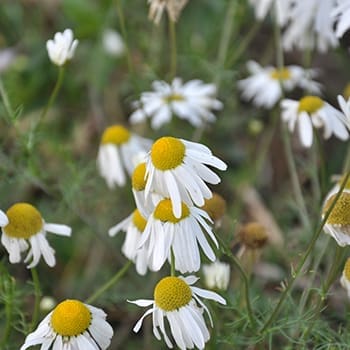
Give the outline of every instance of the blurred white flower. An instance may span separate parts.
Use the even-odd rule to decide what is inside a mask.
[[[297,128],[300,140],[304,147],[311,147],[313,140],[313,127],[318,128],[324,128],[324,133],[323,135],[326,140],[333,134],[341,140],[346,141],[349,137],[349,133],[346,127],[344,116],[342,113],[320,98],[316,96],[306,96],[298,101],[287,99],[281,100],[282,116],[282,120],[288,124],[288,128],[292,133]]]
[[[188,0],[148,0],[148,2],[150,6],[149,13],[149,17],[154,23],[159,24],[162,15],[164,10],[166,9],[169,17],[172,21],[176,22],[182,10],[186,4],[187,4]]]
[[[350,97],[346,102],[343,96],[339,95],[338,96],[338,102],[341,109],[344,114],[344,122],[347,126],[347,127],[350,131]]]
[[[152,85],[154,92],[142,92],[140,100],[134,103],[137,108],[130,117],[130,123],[136,123],[141,122],[147,118],[151,118],[151,125],[153,129],[159,129],[162,125],[171,121],[173,113],[181,119],[186,120],[194,126],[199,127],[208,122],[213,122],[217,119],[210,110],[220,110],[223,106],[221,102],[215,98],[216,92],[216,86],[213,84],[205,84],[199,80],[192,80],[183,84],[181,78],[175,78],[171,84],[161,81],[154,81]]]
[[[71,228],[65,225],[46,223],[37,209],[29,203],[16,203],[9,208],[5,213],[0,210],[0,226],[2,229],[1,242],[9,253],[9,259],[11,263],[19,263],[21,260],[21,253],[29,249],[29,251],[24,261],[26,263],[32,261],[26,268],[32,268],[36,266],[42,256],[47,264],[51,267],[55,266],[56,261],[54,256],[55,252],[49,244],[46,237],[46,232],[50,232],[64,236],[71,236]]]
[[[292,3],[292,0],[249,0],[249,3],[254,7],[255,11],[255,15],[258,20],[262,20],[266,17],[269,10],[273,13],[273,15],[277,14],[277,18],[278,24],[282,26],[286,23],[288,16],[290,7]]]
[[[345,264],[340,281],[341,285],[345,288],[348,296],[350,299],[350,258],[348,258]]]
[[[281,99],[284,91],[287,92],[292,90],[297,87],[304,89],[311,93],[319,94],[321,91],[321,84],[311,79],[317,76],[317,71],[313,69],[303,69],[302,67],[294,65],[287,66],[280,69],[271,66],[261,67],[256,61],[249,61],[247,64],[248,71],[250,72],[251,76],[245,79],[238,81],[238,86],[242,92],[242,98],[246,100],[252,100],[252,103],[257,107],[262,107],[271,108]]]
[[[40,310],[44,312],[47,312],[52,310],[56,305],[57,304],[55,299],[53,297],[49,296],[43,296],[40,302]]]
[[[123,39],[120,34],[116,31],[111,29],[106,29],[103,33],[102,39],[103,47],[106,53],[114,57],[118,57],[122,56],[125,52],[125,45]]]
[[[73,58],[76,48],[78,44],[78,39],[73,40],[74,36],[73,35],[73,31],[70,29],[66,29],[63,33],[59,32],[55,33],[54,40],[48,40],[46,44],[47,49],[50,60],[55,64],[61,66],[65,64],[65,63]]]
[[[337,0],[337,3],[335,8],[333,9],[332,14],[333,17],[336,22],[336,29],[335,33],[338,38],[342,37],[345,32],[350,28],[350,0]]]
[[[227,290],[230,278],[230,265],[226,263],[220,262],[218,260],[209,265],[203,265],[203,270],[205,281],[206,286],[211,289]]]
[[[291,6],[288,16],[289,21],[288,22],[282,38],[283,45],[286,50],[290,50],[295,47],[302,50],[307,49],[316,49],[321,52],[325,52],[331,47],[335,47],[339,44],[333,29],[334,21],[330,14],[335,4],[335,0],[293,0],[293,6]]]

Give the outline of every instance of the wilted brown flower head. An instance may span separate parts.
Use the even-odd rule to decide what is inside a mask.
[[[173,21],[176,22],[182,10],[186,4],[187,4],[188,0],[148,0],[149,5],[150,3],[149,16],[150,20],[152,20],[157,25],[160,21],[161,17],[164,10],[165,9],[167,10],[169,18]]]
[[[267,233],[265,227],[262,225],[256,222],[252,222],[246,224],[242,226],[238,234],[241,241],[247,248],[253,249],[262,248],[266,243],[268,239]]]
[[[222,196],[217,193],[213,192],[213,196],[209,199],[205,199],[205,204],[200,208],[202,209],[207,212],[207,213],[211,219],[215,222],[221,220],[224,215],[226,211],[226,202],[224,198]]]

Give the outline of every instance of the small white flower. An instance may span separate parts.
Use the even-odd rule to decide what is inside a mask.
[[[102,39],[103,47],[106,53],[110,55],[115,57],[119,57],[123,55],[125,52],[125,45],[123,39],[120,34],[116,31],[111,29],[106,29],[103,33]]]
[[[249,0],[249,3],[254,7],[255,11],[255,15],[257,19],[261,20],[265,18],[269,10],[271,9],[271,11],[274,15],[277,14],[277,21],[280,26],[284,25],[286,23],[292,1],[290,0]]]
[[[348,258],[345,264],[340,281],[341,285],[346,289],[348,297],[350,298],[350,258]]]
[[[126,257],[135,263],[137,272],[141,275],[145,275],[147,271],[147,250],[143,247],[139,248],[139,244],[143,233],[147,223],[147,221],[140,213],[137,208],[132,214],[118,224],[110,228],[108,232],[110,236],[114,236],[121,230],[126,232],[126,237],[122,247],[122,251]]]
[[[73,31],[70,29],[66,29],[63,33],[59,32],[55,33],[54,40],[48,40],[46,44],[47,49],[50,60],[55,64],[61,66],[65,64],[65,63],[73,58],[76,48],[78,44],[78,40],[73,40]]]
[[[213,263],[209,265],[203,265],[203,271],[205,279],[205,283],[208,288],[212,289],[216,288],[222,290],[227,290],[230,278],[230,265],[226,263],[221,262],[217,260]]]
[[[323,127],[324,131],[323,135],[326,140],[333,134],[342,141],[348,140],[349,134],[345,124],[344,115],[338,110],[318,97],[314,96],[305,96],[299,101],[285,99],[281,101],[282,113],[282,120],[287,123],[290,131],[293,132],[296,127],[298,129],[299,137],[301,142],[304,147],[311,147],[313,140],[313,127],[318,128]]]
[[[336,1],[334,0],[293,0],[293,4],[289,11],[289,21],[288,23],[282,39],[283,45],[286,50],[291,50],[294,46],[302,50],[315,48],[321,52],[325,52],[330,47],[335,47],[339,44],[333,29],[333,20],[330,14]]]
[[[24,350],[33,346],[41,344],[41,349],[50,349],[51,347],[56,350],[104,350],[109,347],[113,334],[113,330],[106,320],[106,315],[104,311],[93,306],[81,302],[77,300],[66,300],[61,303],[41,321],[36,330],[28,335],[20,350]]]
[[[9,259],[11,263],[19,263],[21,260],[21,253],[29,249],[29,251],[24,261],[26,263],[32,261],[26,268],[32,268],[36,266],[42,255],[48,266],[53,267],[56,262],[53,249],[49,244],[46,238],[46,231],[65,236],[71,236],[71,228],[65,225],[46,223],[37,209],[28,203],[16,203],[7,210],[6,214],[0,210],[0,226],[2,229],[1,242],[9,253]]]
[[[182,10],[186,4],[187,4],[188,0],[148,0],[149,5],[150,3],[149,16],[150,20],[152,20],[155,24],[159,24],[162,15],[164,10],[166,9],[169,17],[172,21],[177,21],[178,18]]]
[[[46,312],[51,311],[57,304],[56,300],[53,297],[49,296],[43,296],[40,302],[40,309],[41,311]]]
[[[293,65],[278,69],[271,66],[265,67],[261,67],[256,61],[249,61],[247,64],[248,71],[250,72],[251,76],[238,82],[238,86],[242,92],[242,97],[246,100],[251,100],[256,107],[262,107],[271,108],[280,100],[283,95],[283,90],[287,92],[292,90],[297,87],[303,88],[312,93],[320,94],[321,90],[321,85],[311,79],[317,76],[316,70],[312,69],[308,69],[306,70],[299,66]]]
[[[216,184],[220,182],[220,177],[206,166],[206,164],[221,170],[226,170],[227,167],[225,163],[213,155],[209,148],[201,144],[183,140],[172,137],[162,137],[156,141],[153,145],[146,161],[146,175],[147,179],[146,183],[145,192],[146,197],[153,192],[160,194],[171,199],[174,214],[177,219],[181,216],[181,210],[182,202],[191,206],[193,203],[198,206],[204,206],[204,200],[212,197],[212,192],[205,183]]]
[[[154,292],[154,300],[149,300],[143,299],[130,302],[142,307],[152,306],[141,318],[134,327],[134,332],[138,332],[142,325],[143,320],[147,315],[152,314],[153,326],[153,333],[156,338],[161,341],[161,333],[169,349],[174,347],[167,334],[164,318],[168,320],[172,336],[177,345],[181,350],[197,348],[204,349],[206,342],[210,339],[210,335],[205,323],[203,315],[205,310],[208,315],[212,326],[212,320],[208,309],[199,297],[215,301],[225,305],[226,301],[216,293],[192,286],[198,280],[195,276],[181,277],[164,277],[156,286]]]
[[[147,118],[151,118],[151,125],[153,129],[158,129],[164,124],[170,122],[173,114],[182,119],[186,120],[191,124],[196,127],[202,126],[205,122],[213,122],[217,119],[211,110],[218,110],[222,108],[222,103],[215,98],[216,92],[216,86],[213,84],[205,84],[199,80],[192,80],[183,84],[181,78],[175,78],[170,85],[163,81],[154,81],[152,85],[154,92],[142,92],[140,100],[134,103],[138,109],[133,112],[130,117],[130,123],[136,123],[141,122]]]
[[[135,159],[138,163],[137,155],[141,152],[145,152],[148,151],[151,145],[151,141],[130,132],[124,127],[120,125],[114,125],[105,130],[102,136],[97,158],[97,163],[100,174],[106,180],[107,184],[110,188],[114,188],[115,185],[124,186],[126,182],[126,178],[125,171],[131,176],[135,166]]]
[[[212,261],[216,259],[215,254],[208,242],[204,234],[205,231],[218,248],[218,243],[207,221],[212,222],[207,213],[200,209],[193,206],[189,207],[182,202],[182,217],[176,218],[173,214],[173,209],[170,199],[163,199],[157,205],[153,213],[148,219],[147,224],[138,245],[148,251],[147,257],[149,266],[152,271],[156,271],[160,270],[166,260],[171,260],[171,249],[175,258],[175,269],[183,273],[197,271],[199,270],[201,261],[199,247],[200,246],[207,257]]]
[[[345,32],[350,29],[350,1],[348,0],[337,0],[337,3],[335,8],[333,9],[332,14],[336,22],[336,35],[338,38],[342,37]]]

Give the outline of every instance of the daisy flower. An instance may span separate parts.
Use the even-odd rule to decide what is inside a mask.
[[[343,114],[317,96],[306,96],[298,101],[287,99],[281,100],[282,114],[282,120],[287,123],[290,131],[293,132],[296,127],[298,129],[299,137],[301,142],[304,147],[311,147],[313,140],[313,127],[318,128],[324,127],[323,135],[326,140],[333,134],[339,139],[344,141],[349,138],[349,133],[346,127],[345,119]]]
[[[338,38],[341,38],[344,34],[350,27],[350,1],[348,0],[337,0],[337,3],[335,7],[332,12],[333,17],[336,22],[336,29],[335,33]]]
[[[122,247],[122,252],[127,258],[135,263],[137,272],[141,275],[145,275],[147,271],[147,250],[144,248],[139,248],[139,243],[146,226],[147,220],[142,216],[140,212],[136,209],[133,213],[116,225],[110,228],[108,232],[110,236],[114,236],[120,231],[126,232],[126,237]]]
[[[213,233],[211,228],[206,221],[212,222],[207,213],[200,209],[193,206],[191,208],[182,202],[182,214],[180,218],[175,217],[170,199],[167,198],[160,201],[155,208],[154,212],[148,219],[147,224],[140,240],[139,247],[145,247],[149,253],[147,255],[151,271],[158,271],[163,265],[166,259],[170,259],[172,249],[175,259],[175,269],[180,271],[181,273],[198,271],[200,267],[200,253],[198,245],[200,245],[205,255],[212,261],[216,259],[215,254],[209,244],[202,230],[205,231],[218,248],[217,241]]]
[[[212,155],[212,152],[205,145],[171,137],[162,137],[156,141],[153,145],[146,161],[146,174],[147,178],[145,192],[146,198],[153,191],[171,199],[175,218],[181,218],[181,201],[189,205],[196,204],[198,207],[204,205],[204,199],[212,198],[212,193],[205,183],[216,184],[220,182],[220,177],[206,166],[206,164],[224,171],[227,167],[226,164],[218,158]]]
[[[24,261],[26,263],[32,261],[26,268],[32,268],[36,266],[42,256],[47,264],[51,267],[55,266],[56,260],[55,261],[54,251],[49,244],[46,238],[46,231],[65,236],[71,236],[71,228],[65,225],[46,223],[37,209],[29,203],[16,203],[7,210],[6,214],[0,210],[0,226],[2,230],[1,242],[9,254],[9,259],[11,263],[19,263],[21,260],[21,253],[29,249],[29,251]]]
[[[126,182],[126,172],[131,175],[138,160],[138,153],[148,151],[151,145],[151,141],[132,133],[124,127],[120,125],[114,125],[107,128],[103,133],[97,157],[97,165],[101,176],[106,180],[108,187],[113,188],[116,186],[124,186]]]
[[[315,48],[321,52],[325,52],[330,47],[335,47],[339,44],[333,29],[333,19],[330,14],[335,4],[335,0],[307,0],[294,0],[294,5],[290,8],[288,17],[289,21],[283,35],[282,41],[283,45],[286,50],[291,50],[294,46],[302,50]]]
[[[345,264],[340,281],[341,285],[346,289],[348,297],[350,298],[350,258],[348,258]]]
[[[255,11],[255,15],[258,20],[262,20],[266,17],[269,10],[271,9],[272,12],[277,15],[277,21],[280,26],[284,25],[287,20],[289,11],[291,4],[291,0],[249,0],[249,3],[253,6]]]
[[[155,24],[159,24],[161,18],[164,11],[165,9],[167,12],[169,17],[173,22],[177,21],[178,18],[182,10],[186,4],[187,4],[188,0],[148,0],[149,5],[150,3],[149,16],[150,20],[152,20]]]
[[[54,40],[48,40],[46,44],[47,49],[50,60],[55,64],[62,67],[65,63],[73,58],[76,48],[78,44],[78,40],[73,40],[74,36],[73,35],[73,31],[70,29],[66,29],[63,33],[59,32],[55,33]]]
[[[183,84],[181,78],[175,78],[170,85],[163,81],[156,81],[152,84],[154,91],[141,93],[140,101],[133,103],[139,108],[130,115],[130,123],[137,123],[143,121],[147,118],[151,118],[151,125],[153,129],[159,129],[162,125],[170,122],[173,114],[177,116],[181,119],[187,120],[191,124],[196,127],[200,127],[207,122],[213,122],[217,119],[210,110],[218,110],[222,108],[222,103],[215,98],[216,92],[216,86],[213,84],[205,84],[199,80],[192,80]]]
[[[56,350],[106,350],[110,344],[113,334],[113,330],[106,320],[106,315],[104,311],[93,306],[81,302],[77,300],[65,300],[56,306],[56,308],[51,312],[41,321],[36,330],[28,335],[20,350],[24,350],[33,346],[41,344],[41,350],[52,348]]]
[[[205,281],[206,286],[211,289],[215,289],[216,288],[222,290],[227,290],[229,284],[230,278],[230,265],[226,263],[221,262],[217,260],[213,263],[209,265],[203,265],[203,270]]]
[[[246,100],[251,100],[256,107],[262,107],[271,108],[281,99],[284,91],[288,92],[297,87],[308,90],[313,93],[319,94],[321,91],[321,85],[311,79],[318,75],[315,69],[308,69],[306,70],[301,67],[294,65],[289,66],[278,69],[271,66],[265,67],[261,67],[256,61],[249,61],[247,64],[248,71],[250,72],[251,76],[238,82],[238,86],[242,93],[242,98]]]
[[[343,246],[350,245],[350,192],[344,190],[341,194],[331,212],[323,228],[325,232],[333,237],[336,241],[338,245]],[[337,194],[334,194],[328,198],[323,206],[322,215],[322,219],[326,213],[329,209],[333,202]]]
[[[154,292],[154,300],[147,300],[143,299],[130,302],[142,307],[152,306],[141,318],[134,327],[134,332],[138,332],[142,325],[143,320],[147,315],[152,314],[153,326],[153,334],[160,341],[162,333],[166,344],[170,348],[174,347],[167,334],[164,318],[168,320],[171,334],[177,346],[181,349],[191,349],[195,347],[199,349],[204,349],[206,342],[211,338],[203,316],[204,310],[209,315],[210,322],[213,327],[211,316],[208,309],[199,297],[218,302],[225,305],[226,301],[216,293],[192,286],[198,280],[195,276],[181,277],[164,277],[156,286]]]

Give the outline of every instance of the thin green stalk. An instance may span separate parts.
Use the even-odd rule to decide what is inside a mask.
[[[4,106],[9,118],[9,122],[13,120],[14,112],[12,108],[6,91],[3,85],[3,83],[1,77],[0,78],[0,95],[3,101]]]
[[[31,269],[32,279],[34,287],[34,294],[35,298],[34,307],[32,315],[32,319],[30,329],[30,331],[33,331],[37,324],[38,323],[40,306],[40,299],[42,295],[41,290],[39,277],[37,271],[35,267],[34,267],[32,268]]]
[[[297,268],[288,281],[286,289],[283,292],[276,306],[271,315],[260,330],[261,333],[265,332],[275,319],[277,316],[286,298],[291,290],[294,283],[299,276],[307,258],[308,258],[314,247],[316,242],[320,235],[327,220],[338,200],[350,176],[350,172],[348,172],[343,181],[339,190],[334,199],[334,200],[325,214],[323,219],[319,227],[315,232],[312,238],[304,255],[301,259]]]
[[[175,276],[175,258],[174,253],[172,247],[171,249],[171,276]]]
[[[121,279],[133,263],[129,260],[114,276],[98,289],[95,293],[85,300],[86,303],[90,303],[94,302],[97,298],[114,285]]]
[[[173,21],[170,17],[168,21],[169,23],[169,31],[170,51],[170,77],[171,81],[176,75],[177,67],[177,47],[176,30],[176,26],[175,21]]]

